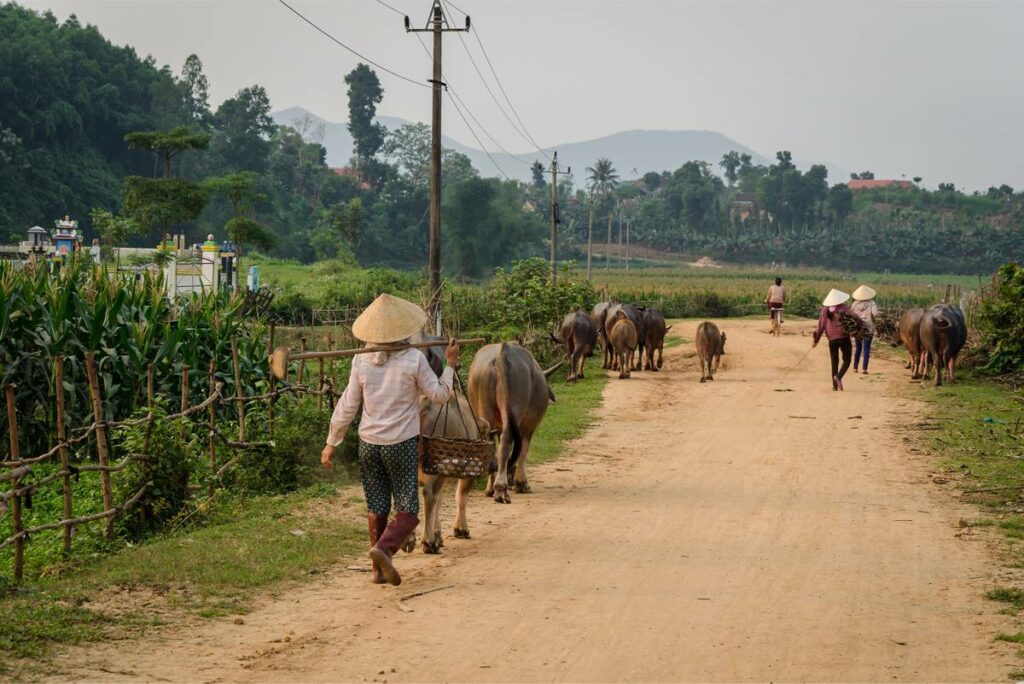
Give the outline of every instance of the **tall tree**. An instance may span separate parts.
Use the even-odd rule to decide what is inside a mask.
[[[355,168],[361,179],[366,180],[365,174],[384,142],[386,129],[374,120],[376,115],[376,105],[382,101],[383,91],[376,73],[365,64],[361,63],[344,77],[344,82],[348,85],[349,113],[348,129],[353,139]]]
[[[209,105],[209,82],[203,71],[203,63],[196,54],[192,54],[187,57],[183,66],[179,82],[182,92],[182,97],[185,111],[192,126],[205,128],[209,126],[209,120],[211,115]]]
[[[738,178],[738,171],[741,166],[741,159],[739,153],[735,151],[730,151],[724,155],[718,165],[723,169],[725,177],[730,187],[734,186]]]
[[[249,244],[265,250],[272,248],[276,241],[272,232],[264,225],[250,216],[257,202],[265,201],[267,197],[255,188],[260,177],[255,172],[243,171],[207,180],[204,184],[207,190],[225,198],[231,206],[233,217],[227,221],[224,227],[228,237],[235,243],[239,273],[244,244]]]
[[[210,141],[210,135],[180,127],[167,131],[138,131],[127,134],[125,138],[129,148],[147,150],[162,161],[163,173],[162,178],[149,178],[138,176],[128,176],[123,179],[124,211],[128,218],[152,231],[159,229],[161,234],[167,233],[172,225],[196,219],[208,201],[206,190],[191,180],[173,177],[173,159],[186,152],[206,149]]]
[[[430,155],[430,128],[425,123],[405,124],[394,131],[386,131],[385,141],[382,150],[385,157],[395,165],[409,183],[420,189],[426,190],[429,185]],[[442,185],[446,186],[463,181],[478,175],[467,155],[445,147],[442,151]]]
[[[619,183],[619,177],[611,161],[606,158],[599,158],[593,167],[587,167],[588,183],[592,195],[596,194],[601,199],[602,203],[606,203],[607,198]],[[610,267],[611,228],[612,222],[612,208],[607,206],[608,216],[608,223],[606,245],[606,267]],[[590,251],[592,242],[592,234],[588,238],[588,264],[591,259]]]
[[[257,85],[242,89],[232,98],[222,103],[214,116],[215,133],[211,146],[213,166],[219,170],[236,171],[252,171],[260,173],[265,171],[271,146],[269,141],[276,127],[270,116],[270,101],[265,89]]]
[[[852,191],[846,183],[838,183],[829,188],[827,204],[830,212],[837,225],[841,228],[845,222],[846,218],[853,212],[853,195]]]
[[[129,148],[146,150],[154,154],[162,162],[163,174],[165,179],[172,177],[172,160],[186,151],[207,149],[211,138],[209,134],[190,130],[184,127],[178,127],[168,131],[138,131],[127,134],[125,138]]]
[[[532,184],[537,188],[542,188],[546,187],[547,183],[545,176],[545,170],[543,165],[539,161],[535,161],[531,166]]]

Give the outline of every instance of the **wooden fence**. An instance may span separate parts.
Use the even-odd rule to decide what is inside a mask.
[[[93,413],[91,424],[67,431],[64,422],[64,357],[56,357],[53,370],[57,421],[55,445],[44,453],[22,457],[19,442],[19,417],[15,400],[15,384],[3,387],[9,433],[9,457],[0,462],[0,485],[9,482],[9,488],[0,491],[0,514],[10,511],[12,533],[0,542],[0,550],[13,545],[13,578],[17,583],[23,579],[26,547],[32,536],[42,531],[63,529],[63,552],[70,553],[75,530],[80,525],[105,520],[105,536],[113,536],[115,518],[141,501],[150,484],[144,484],[115,504],[111,475],[122,471],[135,461],[144,465],[154,459],[149,452],[153,426],[157,419],[153,364],[149,364],[147,372],[147,412],[145,416],[118,420],[105,416],[95,354],[88,351],[85,361]],[[316,388],[306,385],[305,361],[299,363],[294,384],[287,381],[279,388],[272,375],[268,393],[246,396],[242,388],[237,340],[231,342],[234,395],[225,396],[225,382],[217,380],[215,362],[207,369],[208,394],[199,404],[189,405],[190,368],[185,364],[181,368],[179,411],[162,417],[168,421],[181,420],[181,436],[185,440],[189,424],[201,432],[205,428],[207,453],[212,477],[208,493],[213,494],[214,485],[237,463],[237,456],[220,462],[219,448],[233,451],[271,447],[271,442],[246,442],[245,416],[248,407],[257,402],[266,402],[269,433],[273,435],[275,405],[281,396],[317,395],[319,407],[333,405],[335,380],[325,372],[323,360],[319,363]],[[27,527],[23,523],[23,508],[31,506],[32,496],[42,488],[58,483],[63,493],[63,512],[60,520]],[[75,483],[82,472],[99,472],[103,510],[87,515],[74,516]],[[109,439],[113,429],[147,425],[142,451],[126,454],[117,462],[111,464]],[[237,438],[226,436],[217,426],[218,411],[225,406],[233,406],[237,416]],[[69,460],[69,449],[90,441],[95,450],[95,462],[75,464]],[[36,477],[34,466],[59,461],[60,470]],[[272,328],[269,347],[273,346],[274,333]],[[205,422],[196,418],[206,412]]]

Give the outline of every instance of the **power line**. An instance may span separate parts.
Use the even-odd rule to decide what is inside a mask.
[[[528,135],[514,122],[496,96],[488,83],[463,37],[459,35],[460,41],[469,58],[471,64],[492,100],[498,109],[502,114],[516,133],[528,143],[536,145]]]
[[[344,43],[309,19],[289,4],[284,0],[277,1],[284,6],[301,19],[329,39],[338,45],[359,58],[371,64],[379,69],[400,79],[421,87],[430,88],[427,84],[405,76],[385,67],[355,50]]]
[[[491,141],[494,145],[511,158],[528,167],[533,165],[510,152],[498,142],[494,136],[482,125],[466,103],[458,94],[450,82],[445,78],[447,89],[451,94],[461,105],[481,130]],[[423,42],[419,35],[415,36],[429,59],[431,56],[429,50]]]
[[[519,162],[527,166],[531,166],[531,164],[511,153],[502,146],[496,140],[479,121],[470,109],[454,90],[450,83],[445,83],[445,89],[449,94],[451,103],[482,151],[486,154],[488,158],[499,172],[507,181],[511,180],[484,145],[461,109],[464,108],[469,115],[481,130],[495,145],[509,156]],[[405,18],[406,14],[383,0],[376,0],[377,3]],[[416,37],[428,58],[431,58],[430,51],[423,42],[421,37],[417,33]],[[500,104],[491,92],[492,97],[501,110]],[[483,78],[481,72],[477,68],[477,73]],[[458,107],[461,102],[462,108]],[[284,5],[284,0],[280,0]],[[488,85],[484,81],[485,87]],[[474,61],[474,69],[476,65]],[[504,115],[504,110],[501,111]],[[462,43],[466,47],[464,42]],[[470,58],[472,62],[471,54]],[[489,87],[488,92],[490,93]]]
[[[459,101],[468,114],[486,136],[490,139],[492,143],[509,157],[514,160],[528,167],[532,167],[532,163],[525,160],[510,152],[501,145],[488,131],[479,121],[466,104],[451,85],[449,83],[448,90],[453,97]]]
[[[529,133],[504,90],[486,53],[481,44],[481,49],[495,79],[515,117],[519,122],[518,126],[511,118],[492,90],[471,52],[462,35],[460,33],[459,38],[475,71],[480,79],[491,99],[515,132],[528,143],[532,145],[544,156],[550,160],[550,156],[540,147]],[[491,141],[504,152],[518,161],[529,166],[529,164],[506,149],[482,126],[463,101],[459,98],[463,105],[480,128]],[[405,16],[402,12],[382,0],[375,1],[396,13]],[[441,0],[442,3],[455,9],[459,12],[468,17],[467,13],[446,0]],[[423,46],[429,58],[429,51]],[[458,96],[448,84],[453,93]]]
[[[387,3],[382,0],[376,0],[377,3],[391,10],[397,14],[404,17],[405,13],[397,9],[393,6]]]
[[[502,84],[499,78],[480,37],[478,28],[474,27],[473,33],[482,53],[499,88],[519,124],[522,128],[526,138],[550,161],[551,157],[542,149],[529,132],[518,113]],[[441,1],[465,15],[466,13],[448,0]]]
[[[506,180],[511,182],[511,178],[506,174],[500,165],[496,162],[491,154],[484,146],[454,99],[450,98],[451,103],[464,122],[471,133],[492,163]]]

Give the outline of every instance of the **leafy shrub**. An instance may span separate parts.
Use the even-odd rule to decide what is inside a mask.
[[[544,331],[544,337],[567,313],[579,309],[589,311],[597,301],[597,294],[591,284],[577,277],[570,265],[566,266],[553,287],[550,278],[550,264],[541,258],[533,258],[517,262],[508,270],[498,269],[490,288],[490,296],[493,312],[492,327],[530,331]]]
[[[225,476],[224,483],[228,488],[259,494],[288,492],[297,487],[304,472],[319,466],[319,458],[329,426],[331,408],[317,409],[316,397],[303,397],[296,402],[284,398],[277,404],[272,448],[239,450],[236,455],[237,463]],[[262,404],[246,414],[247,435],[250,440],[265,440],[268,436],[267,412]]]
[[[151,426],[147,423],[119,428],[113,437],[116,452],[120,458],[135,454],[145,454],[148,460],[131,462],[124,471],[114,476],[115,502],[123,501],[133,495],[143,485],[148,483],[147,490],[137,509],[120,519],[122,528],[129,536],[138,537],[148,530],[162,527],[175,518],[186,507],[189,497],[189,483],[202,462],[202,447],[190,429],[187,434],[191,437],[188,441],[182,440],[179,422],[166,420],[166,411],[157,404],[154,409],[154,419]],[[132,418],[145,417],[148,411],[141,408]]]
[[[982,300],[977,318],[977,325],[982,337],[982,345],[987,351],[988,361],[984,368],[992,371],[1005,373],[1024,368],[1024,267],[1014,263],[1006,263],[998,269],[993,278],[992,288]]]

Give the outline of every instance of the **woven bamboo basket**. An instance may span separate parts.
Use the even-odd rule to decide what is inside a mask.
[[[438,435],[438,423],[443,421],[443,425],[447,426],[450,401],[438,415],[428,435],[421,435],[419,440],[420,466],[424,474],[460,478],[474,478],[498,471],[493,440],[477,438],[453,438],[443,436],[444,427]],[[467,400],[470,416],[463,415],[460,399],[465,397],[461,380],[456,372],[455,378],[454,399],[459,421],[465,433],[470,433],[477,428],[478,423],[475,413]]]
[[[480,439],[463,439],[429,436],[421,436],[420,441],[421,461],[420,465],[425,474],[459,478],[473,478],[496,472],[497,468],[493,441]]]

